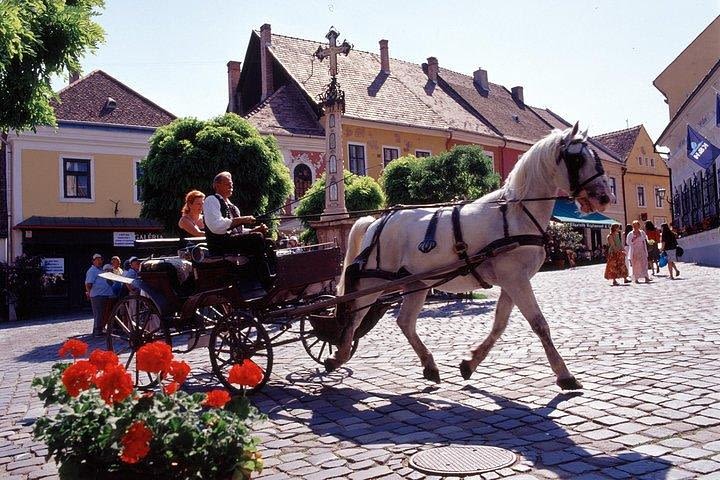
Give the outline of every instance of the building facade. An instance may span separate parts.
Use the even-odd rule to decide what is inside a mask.
[[[653,142],[643,125],[640,125],[626,129],[597,136],[593,139],[615,153],[623,162],[620,174],[609,175],[611,185],[620,182],[625,196],[624,201],[625,210],[623,214],[627,225],[636,219],[642,222],[651,221],[658,226],[671,220],[670,206],[665,197],[665,193],[670,191],[669,171],[662,157],[655,150]]]
[[[666,68],[653,83],[666,96],[671,120],[655,144],[668,151],[668,165],[671,171],[671,188],[668,193],[672,209],[673,224],[681,237],[679,242],[686,252],[681,260],[720,267],[720,148],[720,63],[720,17],[718,17]],[[696,137],[687,142],[693,132],[703,138]]]
[[[345,168],[355,173],[378,178],[387,164],[396,158],[407,155],[424,156],[441,153],[457,145],[473,144],[480,146],[492,160],[496,172],[505,179],[520,156],[554,128],[567,128],[570,124],[554,113],[533,107],[525,102],[523,86],[508,88],[489,81],[487,71],[479,67],[472,75],[461,74],[442,67],[437,57],[428,57],[426,63],[416,64],[390,58],[388,40],[380,40],[377,53],[355,50],[338,58],[338,80],[345,93],[346,110],[343,117],[342,137]],[[295,199],[301,198],[307,187],[324,173],[325,121],[318,97],[330,81],[327,67],[311,56],[323,43],[271,33],[271,26],[266,24],[251,34],[243,62],[228,62],[229,111],[243,115],[264,134],[272,134],[276,136],[296,186]],[[620,169],[620,162],[612,152],[599,148],[601,159],[608,170]],[[623,206],[620,200],[609,215],[619,221]]]
[[[82,78],[72,79],[71,84],[59,92],[60,101],[54,104],[58,128],[39,127],[36,132],[23,132],[9,135],[6,154],[8,190],[8,226],[10,231],[4,251],[5,260],[11,261],[23,254],[42,257],[46,275],[44,293],[48,304],[60,307],[76,307],[85,304],[83,281],[92,253],[101,253],[108,261],[113,254],[126,258],[132,250],[135,239],[159,233],[162,227],[155,222],[139,218],[142,196],[136,182],[141,174],[140,162],[149,152],[148,140],[157,127],[172,121],[175,117],[102,71],[95,71]]]

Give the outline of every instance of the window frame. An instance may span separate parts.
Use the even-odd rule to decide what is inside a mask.
[[[67,154],[61,154],[59,157],[59,201],[66,203],[91,203],[95,202],[95,184],[94,159],[92,156]],[[68,161],[80,162],[84,162],[88,164],[88,183],[89,195],[80,197],[74,196],[67,196],[67,186],[66,182],[67,176],[66,165]],[[77,177],[80,175],[72,175]]]
[[[415,149],[415,154],[414,156],[418,158],[424,158],[430,156],[432,156],[432,151],[430,150],[419,149]],[[419,155],[419,153],[422,153],[426,155]]]
[[[388,166],[391,161],[392,161],[397,159],[401,157],[401,148],[398,146],[387,145],[383,145],[381,148],[382,148],[382,154],[383,168]],[[397,153],[397,157],[393,159],[392,159],[388,162],[386,162],[385,153],[386,150],[395,150]]]
[[[613,204],[617,204],[618,202],[617,186],[617,182],[615,177],[610,177],[609,175],[610,184],[610,188],[614,198]]]
[[[663,187],[658,186],[654,186],[653,188],[655,200],[655,208],[661,209],[664,208],[664,199],[659,196],[658,191],[658,190]]]
[[[645,186],[643,185],[636,185],[636,197],[638,205],[638,207],[646,208],[647,206],[646,196],[645,191]]]
[[[348,158],[347,166],[348,170],[357,175],[367,176],[367,165],[368,159],[367,152],[367,148],[366,144],[357,142],[348,142],[348,153],[347,160]],[[351,165],[351,147],[358,147],[362,148],[363,154],[363,170],[362,174],[359,173],[352,170]]]

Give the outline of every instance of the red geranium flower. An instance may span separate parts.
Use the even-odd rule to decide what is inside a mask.
[[[79,340],[73,339],[68,339],[59,350],[58,353],[61,358],[69,354],[74,358],[77,358],[86,354],[88,348],[88,344]]]
[[[178,389],[180,385],[178,382],[173,381],[168,384],[163,386],[163,392],[167,395],[171,395],[175,393]]]
[[[229,402],[231,398],[229,394],[226,390],[218,389],[211,391],[207,393],[203,405],[210,407],[221,408],[228,402]]]
[[[87,360],[80,360],[69,366],[63,373],[61,378],[62,382],[70,396],[75,397],[82,391],[87,389],[92,385],[95,375],[97,372],[97,368]]]
[[[256,363],[249,359],[246,359],[239,364],[235,364],[230,370],[228,377],[228,381],[232,384],[237,384],[241,386],[254,387],[258,385],[262,381],[264,373],[263,371]]]
[[[133,383],[130,374],[126,372],[125,368],[121,365],[114,365],[109,367],[94,381],[100,390],[100,394],[104,401],[109,404],[113,404],[121,402],[131,394],[133,389]]]
[[[174,381],[181,385],[186,379],[191,370],[191,368],[186,362],[182,361],[171,361],[170,364],[169,373],[172,377]]]
[[[98,370],[103,371],[112,366],[118,364],[118,359],[117,355],[113,352],[99,349],[95,349],[90,355],[89,360],[92,364],[96,366]]]
[[[136,463],[146,456],[150,450],[150,442],[153,436],[152,431],[147,427],[143,421],[136,421],[130,426],[121,440],[122,447],[121,458],[123,462],[132,464]]]
[[[153,373],[168,372],[173,356],[170,346],[166,343],[161,341],[156,341],[144,345],[139,348],[137,352],[137,370]]]

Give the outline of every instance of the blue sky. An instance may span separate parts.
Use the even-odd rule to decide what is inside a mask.
[[[488,71],[489,81],[509,87],[522,84],[527,104],[550,108],[570,121],[579,120],[594,135],[643,123],[655,140],[669,120],[663,97],[651,82],[720,12],[720,0],[564,1],[424,1],[401,2],[368,0],[266,1],[106,0],[106,7],[97,21],[106,29],[107,42],[83,61],[84,73],[101,69],[175,114],[206,119],[224,112],[227,101],[226,61],[243,60],[251,30],[270,22],[274,33],[321,41],[332,24],[359,50],[377,52],[379,39],[388,39],[391,57],[418,63],[436,55],[441,66],[469,75],[480,66]],[[56,89],[64,84],[57,80]]]

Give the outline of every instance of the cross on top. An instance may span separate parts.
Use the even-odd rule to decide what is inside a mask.
[[[337,45],[337,39],[339,36],[339,32],[333,28],[332,26],[326,36],[329,42],[329,46],[324,49],[321,45],[313,55],[321,61],[328,56],[330,59],[330,66],[329,68],[331,76],[334,77],[337,75],[337,55],[340,54],[348,55],[353,46],[345,40],[341,45]]]

